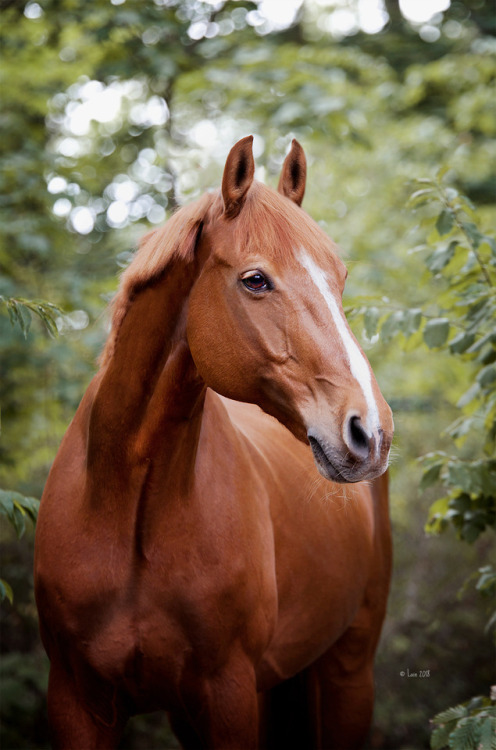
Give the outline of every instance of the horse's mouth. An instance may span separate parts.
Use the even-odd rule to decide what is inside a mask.
[[[344,483],[358,481],[348,477],[345,469],[337,467],[337,457],[329,458],[330,449],[325,450],[323,446],[315,436],[308,435],[308,441],[311,447],[316,465],[320,473],[327,479],[336,482]]]
[[[375,460],[362,459],[352,455],[350,451],[342,452],[324,439],[311,428],[307,433],[307,439],[312,450],[315,463],[320,474],[328,480],[340,483],[354,483],[366,480],[372,480],[384,473],[387,468],[387,455]]]

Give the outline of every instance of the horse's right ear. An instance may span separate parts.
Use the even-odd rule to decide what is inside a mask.
[[[301,205],[305,192],[307,167],[305,155],[302,147],[295,138],[293,139],[290,151],[286,157],[283,166],[278,186],[278,191],[287,197],[298,205]]]
[[[229,218],[233,218],[238,214],[241,209],[248,191],[253,181],[255,166],[252,151],[253,136],[249,136],[242,139],[235,144],[228,155],[225,166],[222,182],[222,193],[225,215]]]

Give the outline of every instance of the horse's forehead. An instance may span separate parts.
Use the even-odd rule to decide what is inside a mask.
[[[290,266],[292,270],[296,269],[306,277],[308,277],[309,263],[315,271],[325,282],[336,295],[341,296],[347,276],[347,270],[346,266],[335,250],[330,247],[329,243],[317,249],[303,245],[293,246],[291,250],[291,259]]]
[[[315,233],[306,243],[304,234],[300,231],[292,232],[290,227],[275,235],[271,233],[265,235],[262,227],[240,232],[234,227],[226,231],[220,228],[214,234],[211,250],[216,258],[227,265],[237,265],[252,261],[266,262],[275,271],[282,275],[289,271],[306,273],[305,258],[310,257],[326,276],[331,285],[335,283],[342,289],[347,273],[346,266],[339,256],[336,247],[330,238],[322,232],[322,236],[316,240]]]

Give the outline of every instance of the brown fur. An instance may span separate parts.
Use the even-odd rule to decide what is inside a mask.
[[[132,262],[122,275],[119,289],[112,303],[112,329],[101,357],[101,364],[105,365],[114,352],[116,338],[125,315],[136,293],[144,288],[164,273],[167,267],[174,259],[192,260],[196,236],[208,209],[214,201],[214,194],[208,193],[193,203],[178,209],[162,228],[153,230],[143,237],[138,250]]]
[[[119,290],[112,303],[112,329],[101,358],[101,363],[106,364],[113,353],[116,338],[123,319],[136,293],[157,279],[174,259],[193,260],[194,240],[201,225],[207,218],[211,221],[218,220],[222,213],[221,193],[207,193],[198,200],[177,210],[162,228],[151,231],[142,239],[139,249],[130,265],[122,274]],[[234,234],[236,244],[247,255],[259,247],[266,248],[268,256],[284,267],[290,261],[294,248],[305,248],[319,264],[325,265],[336,246],[312,219],[296,204],[255,181],[247,194],[243,209],[237,221]]]
[[[146,236],[133,262],[123,275],[114,304],[113,325],[101,368],[90,385],[63,440],[43,493],[36,533],[35,586],[42,638],[51,662],[48,701],[53,747],[57,750],[109,750],[116,748],[129,715],[163,709],[185,750],[249,750],[287,747],[353,750],[362,744],[370,723],[373,699],[373,658],[386,608],[391,556],[386,469],[392,434],[391,414],[371,373],[379,421],[367,435],[357,425],[368,408],[327,305],[298,258],[301,247],[321,265],[337,303],[346,277],[344,266],[320,228],[296,204],[304,191],[303,151],[294,144],[283,170],[279,194],[254,182],[250,137],[235,146],[228,157],[221,191],[179,210],[163,228]],[[271,285],[256,294],[243,282],[249,274],[270,276]]]

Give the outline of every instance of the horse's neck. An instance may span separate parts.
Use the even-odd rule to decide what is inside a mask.
[[[115,472],[114,482],[126,482],[126,476],[138,466],[148,465],[158,453],[164,461],[171,452],[178,432],[191,431],[198,437],[205,386],[197,375],[185,337],[187,301],[193,278],[192,274],[179,267],[172,267],[160,281],[138,293],[130,305],[117,334],[114,351],[107,365],[94,401],[89,425],[88,470],[95,474]]]

